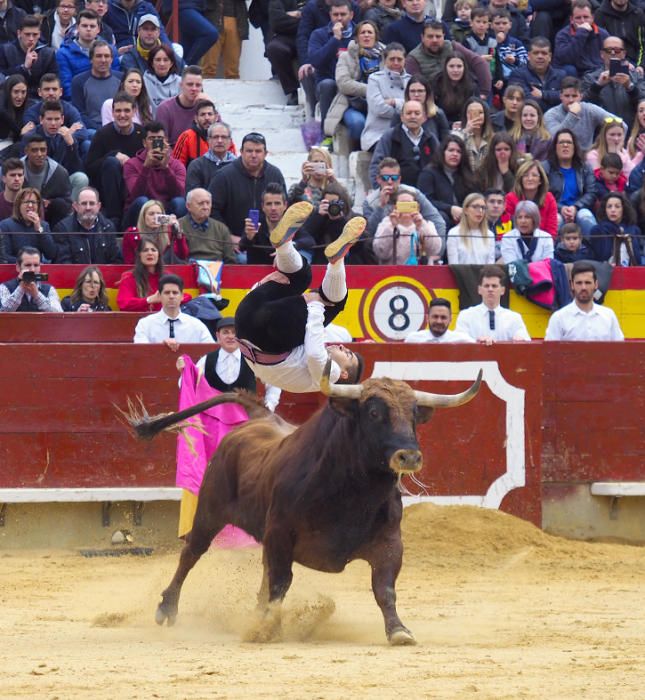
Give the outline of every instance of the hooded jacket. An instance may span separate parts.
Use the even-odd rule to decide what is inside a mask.
[[[71,205],[71,185],[68,171],[61,165],[52,158],[47,157],[48,171],[40,191],[42,199],[62,199],[67,201]],[[27,157],[24,155],[21,159],[25,165],[25,187],[29,187],[27,167],[26,163]]]
[[[172,198],[184,196],[185,189],[186,171],[185,166],[175,158],[170,156],[167,168],[153,168],[143,167],[147,154],[147,149],[141,149],[137,154],[126,162],[123,168],[123,174],[127,192],[125,206],[126,210],[138,196],[145,196],[151,199],[157,199],[166,205]]]
[[[59,75],[63,92],[63,98],[70,101],[72,96],[71,87],[72,79],[79,74],[91,70],[91,65],[89,54],[84,51],[75,39],[66,41],[56,53],[56,57],[59,67]],[[116,51],[112,47],[113,59],[111,67],[113,71],[119,72],[119,61]]]
[[[179,74],[175,73],[170,74],[163,83],[152,71],[146,70],[143,77],[145,86],[148,93],[153,118],[155,117],[158,106],[164,101],[179,94],[181,78]]]

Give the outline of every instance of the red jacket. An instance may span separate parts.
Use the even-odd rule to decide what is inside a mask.
[[[557,237],[558,224],[557,217],[558,212],[557,207],[557,203],[552,193],[548,192],[545,199],[544,205],[540,209],[540,214],[541,218],[539,228],[549,233],[555,238]],[[513,218],[517,204],[520,200],[514,192],[509,192],[506,196],[506,207],[505,214]]]
[[[154,294],[158,289],[159,276],[155,274],[149,275],[149,291],[147,295],[143,297],[138,296],[135,279],[132,270],[124,273],[118,283],[119,289],[117,296],[117,305],[120,311],[141,312],[159,311],[162,308],[160,303],[154,304],[150,304],[146,301],[146,297]],[[184,293],[182,303],[186,303],[192,299],[190,294]]]
[[[197,132],[194,126],[180,134],[174,147],[172,156],[182,162],[187,169],[190,162],[195,159],[204,155],[209,149],[207,141]],[[228,150],[234,155],[237,155],[235,144],[231,141],[231,145]]]
[[[150,199],[156,199],[167,205],[174,197],[183,197],[185,193],[186,169],[182,162],[171,156],[167,168],[148,168],[144,166],[147,151],[144,148],[126,162],[123,168],[123,173],[127,192],[125,206],[126,210],[137,197],[144,196]]]
[[[142,236],[136,227],[132,227],[127,229],[123,236],[122,251],[123,260],[124,264],[134,264],[135,260],[137,246]],[[173,241],[173,250],[174,256],[180,260],[187,261],[191,255],[185,235],[181,234],[181,238],[175,237]],[[167,253],[170,247],[169,245],[164,252],[163,250],[164,263],[169,264]]]

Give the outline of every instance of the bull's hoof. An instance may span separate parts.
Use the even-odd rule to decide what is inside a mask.
[[[281,608],[275,605],[270,605],[261,611],[256,612],[256,619],[249,629],[247,629],[243,637],[244,642],[261,643],[265,643],[277,640],[281,637],[282,628],[281,621]]]
[[[409,646],[416,645],[417,643],[413,635],[407,628],[401,627],[390,634],[388,638],[390,645],[395,646]]]
[[[160,603],[156,611],[155,616],[155,620],[158,625],[162,626],[166,621],[168,626],[173,626],[176,620],[177,612],[176,610],[170,611],[165,607],[163,603]]]

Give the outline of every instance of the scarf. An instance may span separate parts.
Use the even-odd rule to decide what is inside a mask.
[[[146,49],[140,44],[140,40],[138,36],[137,38],[136,45],[136,49],[140,56],[147,62],[148,60],[149,54],[152,49],[161,44],[161,41],[158,41],[155,47],[151,47],[150,49]]]
[[[381,57],[381,51],[378,47],[374,47],[370,49],[359,49],[359,64],[362,82],[367,82],[369,75],[378,71],[380,67]]]

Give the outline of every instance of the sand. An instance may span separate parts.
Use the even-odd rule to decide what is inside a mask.
[[[352,563],[343,574],[324,574],[295,567],[294,583],[284,605],[283,641],[261,645],[241,641],[253,620],[255,594],[260,581],[260,550],[209,551],[187,579],[175,628],[157,627],[153,617],[159,594],[175,571],[177,552],[154,553],[151,557],[83,558],[75,552],[11,552],[0,555],[0,626],[3,644],[0,678],[1,698],[113,698],[310,698],[491,698],[500,699],[547,698],[640,698],[645,696],[645,549],[626,545],[573,542],[549,536],[529,524],[502,513],[466,507],[436,507],[426,505],[407,508],[404,521],[405,558],[397,588],[400,617],[416,636],[418,646],[392,648],[386,643],[381,615],[372,597],[368,567],[362,562]]]

